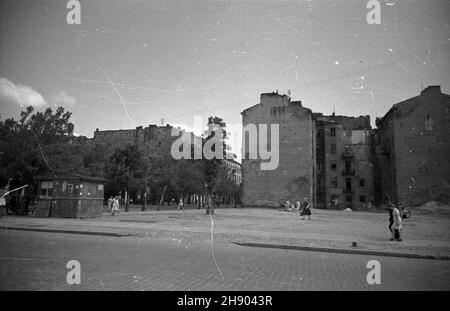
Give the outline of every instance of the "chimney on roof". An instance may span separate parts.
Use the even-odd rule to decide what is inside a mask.
[[[429,86],[425,88],[425,89],[421,91],[421,95],[425,93],[428,93],[441,94],[441,89],[440,85],[432,85],[434,86]]]

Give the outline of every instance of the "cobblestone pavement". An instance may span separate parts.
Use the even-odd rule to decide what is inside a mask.
[[[450,256],[450,214],[414,214],[411,218],[404,221],[403,242],[390,242],[389,238],[387,213],[363,212],[347,212],[331,210],[313,210],[312,221],[301,221],[298,212],[283,212],[271,209],[244,208],[246,209],[222,208],[216,210],[214,217],[214,230],[217,243],[242,242],[250,242],[304,246],[313,247],[350,248],[353,241],[357,242],[360,249],[406,253],[416,253],[424,255],[437,255]],[[8,216],[0,219],[0,228],[15,226],[49,229],[111,232],[122,234],[131,234],[145,237],[203,241],[209,241],[211,221],[205,210],[190,209],[183,212],[168,210],[139,212],[135,211],[126,213],[121,212],[119,216],[111,216],[106,214],[102,217],[90,219],[66,219]]]
[[[426,260],[310,252],[244,247],[226,243],[214,244],[203,241],[170,240],[139,237],[111,237],[53,233],[12,231],[0,230],[0,290],[213,290],[398,290],[450,290],[450,261]],[[74,259],[81,263],[81,285],[67,285],[66,280],[67,269],[65,263]],[[368,285],[365,278],[370,270],[366,267],[368,260],[377,259],[381,265],[381,285]],[[212,256],[211,248],[214,252],[217,267]]]

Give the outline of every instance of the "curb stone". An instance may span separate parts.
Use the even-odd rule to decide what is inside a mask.
[[[360,249],[356,248],[351,249],[324,247],[317,247],[293,245],[263,243],[245,242],[241,242],[228,240],[228,242],[239,246],[281,249],[318,252],[337,253],[348,254],[381,256],[390,257],[418,259],[446,260],[450,260],[450,256],[442,255],[429,255],[414,253],[404,253],[381,251]],[[88,231],[64,229],[31,227],[11,226],[2,225],[0,229],[5,230],[31,231],[38,232],[49,232],[71,234],[78,234],[100,236],[123,237],[141,236],[139,234],[127,233],[106,232],[102,231]]]
[[[29,231],[40,232],[53,232],[57,233],[76,234],[91,235],[102,236],[106,236],[121,237],[136,236],[133,234],[123,234],[111,232],[90,231],[72,230],[61,229],[43,228],[24,227],[12,226],[1,226],[0,229],[7,230]]]
[[[447,260],[450,260],[450,256],[440,255],[428,255],[412,253],[402,253],[370,250],[356,249],[329,248],[323,247],[315,247],[292,245],[269,244],[265,243],[239,242],[231,242],[239,246],[256,247],[267,248],[284,249],[306,251],[337,253],[349,254],[368,255],[408,258],[419,259]]]

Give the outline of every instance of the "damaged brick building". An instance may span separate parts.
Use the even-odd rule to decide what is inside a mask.
[[[166,126],[149,125],[148,127],[144,128],[140,126],[134,129],[114,130],[105,130],[101,131],[97,129],[94,133],[93,142],[111,146],[114,148],[118,148],[122,149],[131,144],[135,144],[148,149],[153,152],[160,151],[165,154],[169,154],[171,145],[179,137],[171,135],[173,127],[167,124]]]
[[[315,112],[314,116],[317,135],[316,144],[317,182],[315,186],[316,198],[316,206],[320,208],[330,208],[347,207],[351,208],[367,206],[373,199],[373,159],[371,151],[371,128],[369,116],[352,117],[335,115],[327,116]]]
[[[450,96],[441,92],[440,86],[430,86],[422,91],[420,95],[395,104],[382,118],[377,118],[376,122],[377,128],[374,133],[376,144],[375,153],[376,157],[375,186],[377,203],[383,203],[389,200],[402,203],[409,206],[419,205],[431,201],[437,201],[450,204],[450,163],[449,159],[450,151]]]
[[[278,206],[282,200],[290,199],[292,203],[297,199],[309,198],[313,200],[314,194],[314,137],[314,127],[312,111],[303,107],[300,101],[291,101],[287,95],[281,95],[277,93],[261,93],[260,103],[247,109],[242,112],[243,122],[243,143],[242,166],[243,174],[242,183],[243,191],[242,198],[243,206]],[[279,159],[277,169],[262,170],[260,154],[262,149],[260,145],[261,135],[261,125],[279,125],[279,142],[269,142],[268,149],[277,148],[276,143],[279,143]],[[257,139],[258,155],[256,159],[250,157],[250,143],[252,139]],[[251,125],[255,125],[256,137]],[[270,138],[272,133],[263,132]]]
[[[420,95],[394,105],[383,117],[376,120],[377,129],[372,129],[369,116],[350,117],[333,115],[327,116],[320,113],[314,113],[297,101],[292,101],[288,96],[275,93],[261,94],[260,103],[247,109],[242,112],[244,130],[243,135],[243,206],[279,206],[281,202],[288,200],[292,203],[298,199],[309,198],[316,208],[356,208],[382,204],[388,201],[403,203],[408,206],[419,205],[429,201],[450,202],[450,145],[449,141],[450,127],[450,96],[442,93],[439,86],[430,86],[422,91]],[[279,164],[277,169],[264,171],[259,168],[261,158],[249,159],[248,150],[248,136],[246,130],[250,124],[278,124],[280,129],[279,136]]]

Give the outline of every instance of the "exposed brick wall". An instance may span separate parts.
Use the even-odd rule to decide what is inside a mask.
[[[376,140],[375,145],[376,143],[375,154],[376,152],[375,177],[376,175],[375,183],[378,184],[379,189],[379,193],[376,193],[377,197],[377,204],[384,203],[390,200],[394,202],[397,201],[396,180],[395,149],[394,151],[394,122],[391,115],[388,113],[383,119],[377,122],[377,126],[375,138]]]
[[[397,178],[397,190],[398,200],[408,205],[416,205],[431,201],[450,202],[450,112],[450,96],[443,94],[436,88],[428,88],[419,96],[409,100],[400,105],[393,113],[395,132],[395,151]],[[426,130],[425,123],[428,115],[432,121],[432,130]]]
[[[312,141],[313,126],[311,110],[302,107],[300,102],[291,102],[288,97],[276,94],[262,94],[260,104],[243,111],[243,126],[252,123],[256,125],[263,124],[279,124],[279,165],[276,170],[260,170],[260,160],[247,159],[246,154],[243,154],[243,206],[279,206],[280,201],[288,199],[293,203],[298,199],[308,198],[312,200],[312,181],[313,177],[312,170],[313,166]],[[275,107],[276,115],[272,114]],[[243,133],[243,140],[246,140]]]
[[[384,117],[377,122],[377,154],[378,172],[381,188],[381,195],[383,199],[389,198],[393,201],[402,203],[406,205],[419,205],[432,200],[449,203],[450,199],[450,163],[449,159],[450,149],[449,137],[450,131],[450,96],[442,93],[440,87],[432,86],[422,91],[420,95],[394,105]],[[432,121],[432,130],[427,130],[425,124],[428,115]]]

